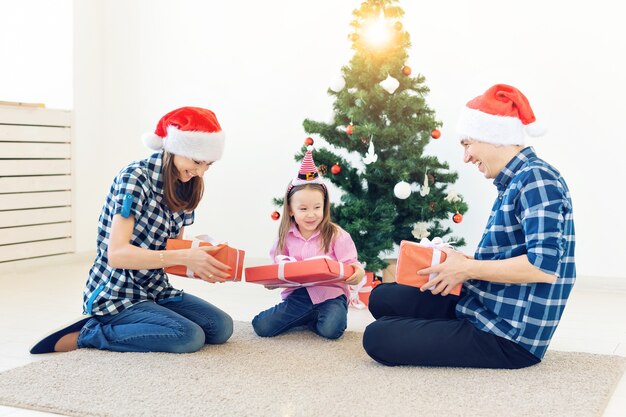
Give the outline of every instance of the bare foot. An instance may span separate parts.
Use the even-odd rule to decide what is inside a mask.
[[[55,345],[54,350],[56,352],[66,352],[78,349],[77,348],[77,343],[78,337],[80,332],[74,332],[65,335],[59,339]]]

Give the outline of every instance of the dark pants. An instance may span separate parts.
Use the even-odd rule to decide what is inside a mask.
[[[382,364],[390,366],[401,365],[518,369],[537,364],[540,360],[522,347],[511,341],[479,330],[467,320],[456,318],[455,307],[460,297],[433,295],[429,291],[421,292],[419,288],[392,283],[378,285],[370,294],[369,309],[376,320],[366,328],[363,339],[364,350],[375,360]]]

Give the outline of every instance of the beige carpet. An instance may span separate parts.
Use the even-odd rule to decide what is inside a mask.
[[[296,331],[271,339],[262,339],[255,336],[249,323],[237,322],[234,336],[226,345],[206,347],[198,353],[182,355],[153,353],[117,353],[89,350],[54,355],[49,359],[0,373],[0,404],[77,416],[355,416],[551,416],[600,416],[626,366],[626,357],[579,353],[549,352],[543,363],[528,369],[513,371],[432,368],[384,367],[370,360],[361,348],[361,333],[348,333],[338,341],[323,340],[307,331]]]

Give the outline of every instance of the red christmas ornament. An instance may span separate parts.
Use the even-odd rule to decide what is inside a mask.
[[[463,216],[458,212],[455,213],[452,218],[453,222],[457,223],[457,224],[462,222],[463,218]]]
[[[353,133],[353,124],[351,123],[347,126],[346,131],[346,133],[351,136]]]
[[[403,25],[400,21],[396,21],[394,24],[394,26],[395,30],[400,31],[402,30],[403,26]]]
[[[441,136],[441,132],[437,129],[433,129],[431,133],[431,137],[434,139],[439,139]]]
[[[280,217],[280,213],[278,211],[274,211],[271,215],[272,220],[276,220],[275,221],[279,219]]]
[[[407,76],[409,76],[410,75],[412,71],[411,67],[407,66],[404,66],[402,69],[402,73]]]
[[[332,174],[336,175],[340,173],[341,172],[341,168],[339,164],[337,162],[336,164],[332,166],[331,171]]]
[[[307,137],[304,142],[305,145],[308,146],[312,145],[314,144],[314,140],[310,137]]]

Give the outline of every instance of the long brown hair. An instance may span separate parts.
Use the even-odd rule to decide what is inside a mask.
[[[166,203],[172,212],[187,211],[192,211],[197,207],[203,195],[204,187],[203,178],[198,176],[193,177],[187,182],[181,182],[179,179],[179,172],[174,163],[174,155],[164,151],[163,156],[163,166],[164,198]]]
[[[321,244],[325,253],[328,253],[332,240],[338,232],[338,226],[332,223],[330,212],[330,205],[328,193],[326,187],[320,184],[313,183],[294,186],[285,193],[282,218],[279,230],[277,249],[276,254],[284,254],[286,238],[290,229],[295,222],[294,218],[290,215],[291,207],[291,198],[297,192],[304,189],[318,190],[324,195],[323,219],[318,227],[322,239]]]

